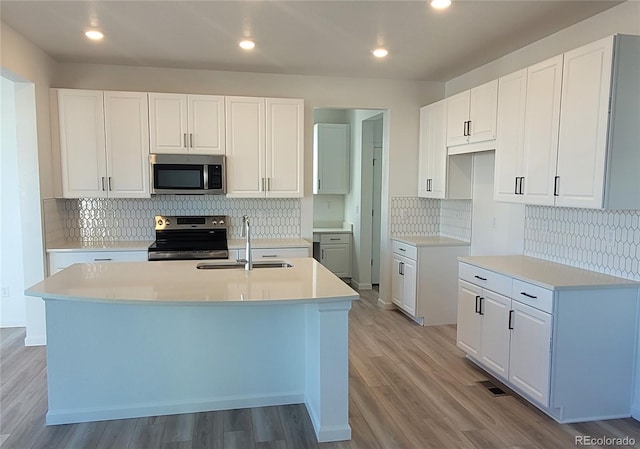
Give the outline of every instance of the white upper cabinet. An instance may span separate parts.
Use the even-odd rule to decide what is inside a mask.
[[[303,100],[244,97],[226,97],[227,196],[253,198],[269,197],[276,198],[291,198],[303,196],[303,147],[303,123],[304,111]]]
[[[345,194],[349,192],[350,149],[349,140],[350,136],[348,124],[323,124],[319,123],[314,125],[314,154],[313,169],[314,177],[313,194]]]
[[[440,101],[420,108],[419,162],[418,196],[426,198],[447,199],[471,199],[472,162],[471,155],[464,155],[448,156],[446,142],[447,116],[447,100]]]
[[[558,157],[557,166],[556,205],[589,208],[640,209],[640,185],[637,180],[640,169],[640,153],[637,148],[640,137],[640,107],[638,102],[640,91],[640,36],[617,35],[608,37],[566,53],[564,59]]]
[[[130,198],[149,197],[149,164],[148,159],[149,149],[147,103],[147,94],[132,92],[110,92],[64,89],[57,90],[60,142],[60,156],[62,175],[62,196],[66,198],[75,198],[126,197]]]
[[[225,136],[224,97],[212,95],[192,95],[161,93],[149,93],[149,100],[150,140],[152,153],[225,154]]]
[[[557,154],[563,55],[560,55],[501,78],[499,82],[498,111],[498,123],[494,188],[494,196],[496,200],[503,201],[550,205],[554,203],[553,191]]]
[[[454,154],[495,149],[496,127],[498,82],[495,80],[453,96],[447,99],[447,145],[449,149],[449,154]]]

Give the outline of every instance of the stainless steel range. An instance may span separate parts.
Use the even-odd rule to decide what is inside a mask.
[[[148,248],[148,260],[152,261],[163,260],[221,259],[228,259],[227,231],[228,216],[163,216],[157,215],[155,220],[156,241]]]

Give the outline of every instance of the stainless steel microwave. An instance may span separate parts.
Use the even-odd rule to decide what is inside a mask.
[[[151,184],[151,194],[226,194],[225,155],[159,154],[150,154]]]

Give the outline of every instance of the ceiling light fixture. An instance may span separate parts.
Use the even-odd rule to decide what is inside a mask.
[[[450,6],[451,4],[451,0],[432,0],[431,2],[431,6],[436,9],[444,9]]]
[[[96,30],[89,30],[85,32],[85,36],[90,39],[96,41],[102,40],[104,38],[104,34],[100,31]]]
[[[375,57],[380,58],[386,57],[388,54],[388,50],[387,50],[383,48],[377,48],[373,50],[372,53]]]
[[[246,39],[248,40],[243,40],[239,42],[239,46],[243,49],[246,50],[250,50],[254,48],[255,47],[255,43],[251,40],[250,40]]]

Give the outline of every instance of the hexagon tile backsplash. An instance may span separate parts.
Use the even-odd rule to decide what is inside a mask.
[[[252,236],[256,238],[299,238],[301,234],[301,207],[299,199],[228,199],[222,196],[210,196],[188,195],[181,196],[162,195],[147,199],[90,199],[64,200],[64,210],[63,214],[65,239],[89,242],[127,240],[155,240],[154,215],[228,215],[230,220],[229,229],[229,238],[240,238],[243,214],[252,217]]]
[[[525,206],[525,255],[553,261],[608,274],[640,281],[640,211],[612,211],[536,206]]]

